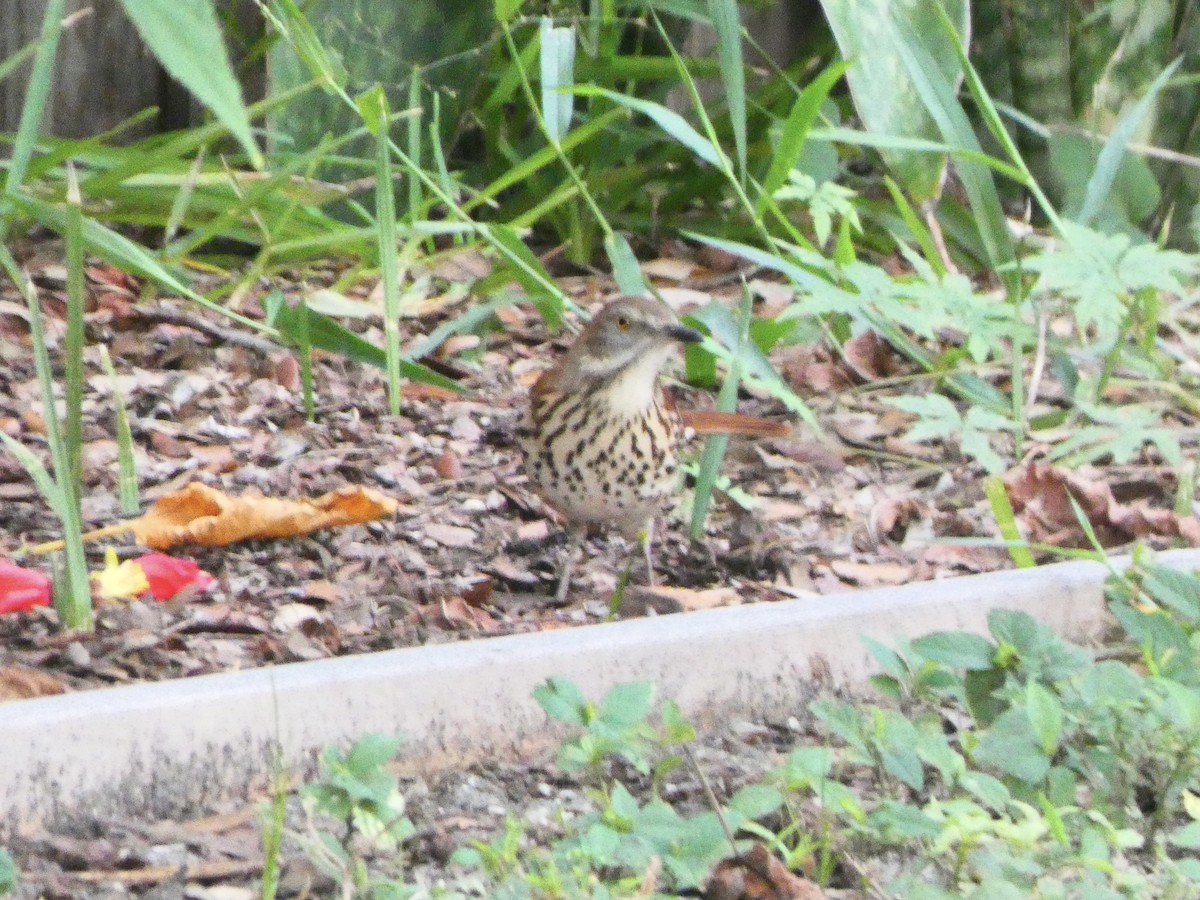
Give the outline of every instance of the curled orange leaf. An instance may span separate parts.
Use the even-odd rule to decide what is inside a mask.
[[[357,524],[394,514],[398,506],[397,501],[369,488],[353,486],[334,491],[311,500],[286,500],[255,495],[232,497],[197,481],[176,492],[160,497],[144,515],[127,523],[139,543],[163,551],[186,542],[207,546],[220,546],[246,539],[294,537],[319,529]]]

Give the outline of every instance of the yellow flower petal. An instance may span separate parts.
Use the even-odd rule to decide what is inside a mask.
[[[93,572],[90,577],[97,583],[99,596],[105,600],[124,600],[138,597],[150,589],[150,585],[140,565],[135,560],[127,560],[119,564],[114,548],[108,547],[105,556],[105,568],[99,572]]]

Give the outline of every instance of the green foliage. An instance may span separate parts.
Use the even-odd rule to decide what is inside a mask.
[[[393,855],[415,832],[415,826],[405,813],[406,804],[397,779],[385,768],[404,742],[400,738],[370,735],[358,741],[344,754],[335,748],[327,748],[320,758],[320,780],[301,786],[300,797],[310,822],[306,833],[292,835],[319,869],[338,883],[347,895],[398,898],[415,896],[416,889],[391,876],[395,865],[382,865],[383,872],[372,871],[366,861],[381,854]],[[342,823],[342,833],[337,835],[320,827],[327,818]]]
[[[251,133],[249,117],[242,101],[237,80],[230,64],[212,0],[204,0],[183,4],[167,0],[123,0],[122,6],[143,40],[171,75],[193,93],[234,135],[256,168],[262,168],[263,159]]]
[[[1132,329],[1136,332],[1146,327],[1145,310],[1139,301],[1160,293],[1179,295],[1185,292],[1183,282],[1200,272],[1200,257],[1163,249],[1152,243],[1141,242],[1134,245],[1126,234],[1104,235],[1073,223],[1065,223],[1062,247],[1041,253],[1023,261],[1023,266],[1040,276],[1033,288],[1033,296],[1066,303],[1081,337],[1090,337],[1104,349],[1110,348],[1124,331]]]
[[[560,748],[558,764],[566,773],[585,769],[596,774],[606,759],[615,756],[622,759],[640,773],[662,775],[679,763],[673,758],[658,759],[658,750],[667,744],[691,740],[695,735],[673,702],[664,703],[661,710],[661,724],[657,727],[648,720],[653,709],[654,687],[647,681],[616,686],[597,704],[590,703],[574,684],[563,679],[552,678],[534,691],[534,697],[549,716],[581,730],[580,734],[565,741]]]
[[[1200,694],[1191,640],[1200,610],[1200,578],[1145,562],[1111,582],[1115,613],[1143,651],[1149,675],[1115,659],[1096,661],[1023,613],[994,611],[989,618],[991,640],[965,633],[940,633],[913,642],[904,656],[870,644],[887,673],[879,683],[889,695],[928,699],[929,709],[903,718],[880,708],[828,703],[814,710],[833,736],[846,743],[846,764],[871,768],[882,797],[874,807],[841,799],[835,808],[847,825],[894,846],[906,846],[914,856],[887,890],[901,896],[956,896],[969,886],[989,896],[1193,896],[1200,887],[1200,867],[1174,856],[1167,848],[1191,841],[1197,832],[1189,786],[1200,772]],[[792,791],[825,787],[828,756],[795,778],[786,767],[775,776]],[[974,720],[948,741],[934,710],[948,702],[964,706]],[[910,893],[934,871],[937,893]],[[930,663],[942,674],[934,691],[929,690]]]
[[[0,847],[0,896],[7,896],[19,885],[19,872],[10,854],[4,849]]]
[[[674,704],[655,705],[650,684],[619,685],[595,702],[564,679],[551,679],[534,693],[546,713],[576,732],[561,745],[559,767],[586,774],[593,808],[582,815],[559,817],[551,834],[533,832],[516,816],[493,838],[454,852],[457,875],[435,897],[642,897],[644,873],[661,864],[656,889],[679,892],[702,886],[717,861],[746,846],[738,834],[762,841],[794,869],[805,863],[824,885],[832,883],[840,855],[851,852],[857,869],[886,858],[883,892],[896,897],[1200,897],[1200,865],[1188,854],[1200,846],[1200,799],[1194,791],[1200,768],[1200,576],[1163,567],[1139,554],[1134,566],[1108,581],[1113,610],[1140,653],[1140,666],[1118,658],[1097,659],[1022,612],[995,610],[988,616],[989,636],[960,632],[934,633],[896,649],[865,641],[884,672],[873,683],[899,705],[821,699],[810,708],[828,735],[825,743],[799,744],[777,767],[705,812],[685,814],[659,796],[659,778],[680,762],[673,749],[695,738]],[[415,897],[417,889],[395,875],[377,875],[389,861],[371,862],[364,847],[389,849],[394,870],[398,845],[413,833],[394,779],[382,769],[399,742],[372,737],[345,754],[325,753],[321,783],[302,789],[305,806],[352,825],[345,839],[314,831],[305,846],[320,866],[367,896]]]

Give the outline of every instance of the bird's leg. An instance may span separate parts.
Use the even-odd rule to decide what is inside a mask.
[[[560,565],[559,579],[557,585],[555,595],[555,603],[559,605],[564,604],[569,586],[571,573],[586,536],[586,528],[570,527],[568,535],[568,541]]]
[[[654,521],[652,519],[647,522],[645,527],[638,532],[638,541],[642,548],[647,567],[648,585],[653,588],[656,584],[652,553]]]

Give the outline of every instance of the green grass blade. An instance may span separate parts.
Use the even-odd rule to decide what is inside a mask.
[[[385,350],[372,344],[325,315],[308,309],[307,313],[309,345],[387,371],[387,356]],[[304,327],[298,309],[287,305],[279,292],[263,297],[264,305],[268,312],[268,318],[279,336],[295,347],[300,345]],[[459,384],[419,363],[402,358],[399,365],[401,373],[411,380],[440,387],[461,393],[463,389]]]
[[[155,257],[139,245],[93,219],[83,219],[83,235],[87,249],[124,271],[145,277],[162,287],[175,292],[225,317],[257,331],[270,333],[270,329],[262,324],[218,305],[193,290],[159,263]],[[56,205],[25,194],[17,194],[9,199],[47,227],[61,234],[67,227],[67,212]]]
[[[923,257],[940,277],[945,276],[946,268],[937,249],[935,242],[925,223],[918,215],[893,179],[885,175],[884,183],[898,212],[919,246]]]
[[[548,138],[557,145],[569,131],[572,120],[574,96],[569,92],[574,83],[574,68],[576,44],[574,28],[554,27],[551,17],[542,17],[540,24],[540,50],[539,54],[541,95],[541,110]]]
[[[8,200],[23,183],[38,135],[42,118],[52,85],[54,64],[61,30],[61,24],[66,0],[48,0],[32,68],[24,97],[16,135],[9,161],[7,175],[4,186],[4,197],[0,197],[0,243],[5,239],[9,223],[5,212],[9,209]]]
[[[194,159],[187,175],[180,183],[179,188],[172,203],[164,230],[163,242],[164,246],[169,245],[174,239],[186,215],[202,169],[205,151],[202,147]]]
[[[0,243],[0,264],[25,297],[30,319],[30,335],[44,414],[47,442],[49,446],[54,473],[54,489],[45,491],[49,478],[42,479],[43,495],[61,520],[66,561],[66,574],[63,590],[56,593],[55,604],[64,627],[89,631],[94,627],[91,600],[90,583],[83,546],[79,500],[81,487],[73,478],[54,399],[53,377],[43,329],[40,304],[36,292],[28,278],[20,269],[6,247]]]
[[[958,101],[956,93],[926,50],[923,42],[908,24],[901,22],[898,27],[909,40],[898,45],[898,53],[917,92],[947,143],[982,153],[970,121]],[[992,267],[998,270],[1014,260],[1015,251],[994,180],[983,166],[973,160],[961,157],[957,158],[956,171],[967,194],[977,230]]]
[[[395,212],[394,188],[390,150],[389,126],[391,119],[386,96],[381,86],[377,85],[357,101],[368,126],[374,132],[376,140],[376,219],[378,231],[378,249],[384,300],[385,351],[390,415],[398,416],[400,411],[400,385],[399,284],[400,277]]]
[[[419,165],[421,160],[422,141],[421,128],[423,120],[421,114],[421,84],[419,67],[414,66],[410,76],[410,87],[408,101],[410,115],[406,123],[407,150],[409,157]],[[423,202],[421,181],[414,178],[408,178],[408,204],[407,215],[410,220],[415,217]]]
[[[1082,207],[1077,218],[1080,224],[1089,225],[1104,206],[1111,190],[1128,143],[1138,127],[1152,110],[1160,92],[1183,61],[1181,55],[1164,69],[1153,81],[1139,101],[1123,116],[1108,138],[1100,152],[1092,175],[1088,182]]]
[[[738,177],[744,184],[746,176],[747,144],[745,72],[742,49],[742,37],[737,0],[707,0],[707,10],[717,36],[717,51],[725,100],[728,106],[735,147]]]
[[[118,448],[118,489],[120,510],[123,516],[130,517],[137,515],[140,510],[140,500],[133,440],[127,408],[114,365],[105,345],[99,343],[98,347],[102,366],[110,381],[115,415],[115,431]]]
[[[714,435],[707,438],[698,467],[690,527],[691,538],[701,540],[704,534],[704,524],[711,502],[713,491],[720,473],[720,467],[730,440],[729,435]],[[746,352],[750,344],[750,324],[752,319],[753,299],[749,290],[743,287],[743,296],[738,322],[738,332],[735,344],[731,347],[732,353],[727,374],[718,396],[716,408],[722,411],[734,411],[743,373]]]
[[[1037,565],[1032,554],[1017,526],[1012,506],[1001,478],[994,476],[984,478],[984,488],[994,517],[1002,537],[1005,541],[1014,564],[1019,568],[1031,568]]]
[[[315,390],[312,359],[312,341],[310,327],[310,312],[306,292],[301,291],[297,306],[297,344],[302,390],[306,421],[315,422]]]
[[[720,149],[694,129],[681,115],[662,105],[654,102],[624,95],[609,89],[586,85],[577,85],[573,92],[582,96],[597,96],[604,97],[621,106],[647,116],[671,137],[691,151],[702,160],[720,169],[724,169]]]
[[[146,44],[170,74],[185,87],[223,123],[245,150],[255,169],[263,169],[264,161],[251,132],[249,114],[242,100],[240,87],[231,65],[218,21],[211,0],[122,0],[123,9]]]
[[[785,182],[790,172],[796,165],[812,124],[834,85],[842,78],[847,66],[846,62],[838,62],[827,67],[805,87],[795,101],[783,126],[778,146],[774,150],[771,164],[762,182],[760,195],[756,205],[756,213],[760,216],[764,213],[771,197]]]
[[[636,257],[626,238],[621,233],[611,232],[604,238],[604,247],[611,264],[613,275],[622,294],[629,296],[641,296],[647,291],[646,284]]]
[[[82,202],[73,165],[68,167],[68,179],[67,226],[65,234],[67,279],[66,331],[63,348],[64,360],[64,387],[65,407],[64,438],[68,469],[74,484],[83,485],[82,454],[83,432],[82,422],[84,330],[85,280]]]

